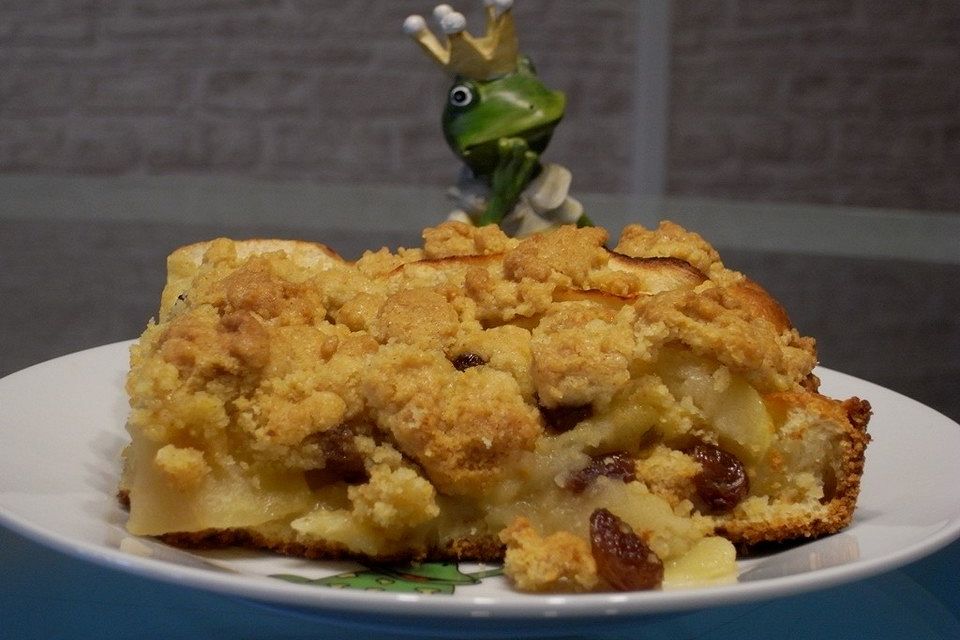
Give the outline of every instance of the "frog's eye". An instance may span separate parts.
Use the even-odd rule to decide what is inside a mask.
[[[449,101],[452,106],[461,108],[470,105],[474,99],[474,93],[472,88],[466,84],[457,84],[450,89],[449,96]]]

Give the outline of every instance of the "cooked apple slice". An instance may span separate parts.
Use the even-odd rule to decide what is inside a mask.
[[[689,397],[703,415],[707,428],[716,434],[719,444],[742,459],[757,462],[766,453],[773,439],[775,427],[772,419],[761,396],[746,380],[717,364],[712,364],[687,352],[668,350],[661,356],[658,368],[666,385],[677,398]]]

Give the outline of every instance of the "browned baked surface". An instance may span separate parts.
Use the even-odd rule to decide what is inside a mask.
[[[501,560],[515,584],[525,590],[594,590],[619,585],[594,518],[609,510],[662,566],[664,584],[708,582],[730,576],[733,546],[824,535],[845,527],[852,517],[863,469],[870,404],[859,399],[833,400],[817,393],[815,342],[793,329],[786,311],[760,285],[724,267],[717,252],[699,236],[668,222],[653,230],[630,225],[611,251],[604,229],[567,227],[519,241],[494,228],[449,223],[425,230],[422,248],[372,251],[351,263],[322,245],[277,240],[215,241],[185,247],[171,255],[159,315],[133,348],[129,381],[131,437],[119,494],[130,504],[129,531],[185,546],[242,545],[312,558]]]

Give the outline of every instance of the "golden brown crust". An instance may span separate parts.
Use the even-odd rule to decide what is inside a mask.
[[[746,278],[731,286],[729,290],[731,294],[740,303],[740,307],[749,313],[765,319],[780,333],[791,330],[792,324],[784,308],[759,284]]]
[[[548,592],[588,591],[596,587],[599,581],[596,564],[592,554],[590,544],[581,538],[565,531],[560,531],[547,536],[541,536],[527,519],[522,517],[517,519],[501,532],[500,537],[507,546],[505,556],[505,569],[520,590]]]
[[[424,248],[370,251],[351,263],[318,244],[218,240],[175,251],[159,315],[133,348],[128,386],[132,407],[120,500],[130,505],[129,531],[185,546],[239,545],[303,557],[376,561],[439,559],[500,560],[507,554],[508,575],[524,590],[593,590],[599,582],[589,552],[588,516],[597,507],[611,508],[665,560],[679,560],[715,531],[742,545],[835,532],[850,522],[862,476],[869,404],[856,398],[842,402],[817,395],[814,340],[799,335],[779,303],[755,282],[722,266],[716,251],[700,237],[668,222],[655,231],[630,226],[613,252],[602,229],[566,227],[522,240],[508,238],[497,228],[449,223],[424,231]],[[752,492],[727,513],[710,512],[697,484],[704,468],[688,449],[697,440],[712,443],[739,455],[751,476]],[[635,468],[588,480],[579,493],[565,483],[614,451]]]
[[[460,222],[449,221],[423,231],[424,245],[423,249],[425,257],[429,259],[440,259],[456,256],[481,256],[491,254],[501,254],[516,245],[518,241],[508,237],[496,224],[477,227]]]
[[[370,563],[395,563],[417,561],[456,561],[499,562],[503,560],[505,547],[496,537],[469,536],[446,541],[443,545],[432,549],[409,549],[387,554],[365,554],[353,552],[342,545],[323,541],[288,540],[248,529],[224,529],[163,534],[157,537],[165,543],[181,548],[206,550],[236,547],[267,550],[283,555],[314,560],[351,560]]]
[[[179,300],[194,283],[199,271],[206,258],[211,261],[245,260],[250,257],[275,252],[282,252],[298,264],[322,268],[331,268],[345,263],[344,259],[332,249],[323,244],[294,240],[250,239],[239,242],[232,242],[220,240],[196,243],[182,247],[171,253],[167,260],[167,283],[161,295],[160,318],[165,317]]]
[[[840,402],[817,394],[781,393],[768,396],[770,403],[798,406],[804,405],[845,428],[840,443],[840,469],[833,480],[834,486],[826,488],[826,495],[821,499],[824,509],[813,517],[808,513],[791,514],[784,517],[774,515],[759,519],[744,519],[722,522],[718,528],[719,533],[737,543],[750,547],[766,542],[817,537],[838,532],[850,524],[855,510],[865,463],[865,451],[870,438],[866,428],[872,411],[869,402],[856,397]]]
[[[209,529],[195,532],[170,532],[157,537],[165,543],[181,548],[205,550],[233,547],[268,550],[283,555],[318,560],[351,560],[376,563],[418,561],[455,561],[500,562],[504,560],[505,544],[496,536],[469,535],[450,539],[434,549],[408,549],[393,554],[371,555],[352,552],[342,545],[321,541],[306,542],[286,539],[272,535],[266,535],[250,529]],[[117,492],[117,500],[124,509],[129,509],[129,492],[122,489]]]
[[[791,389],[806,377],[816,363],[816,355],[813,340],[800,336],[794,329],[784,329],[775,305],[765,303],[758,290],[752,287],[745,289],[738,283],[731,287],[706,285],[695,290],[680,289],[637,300],[637,310],[648,324],[661,323],[669,331],[669,340],[681,342],[698,354],[713,357],[728,366],[747,375],[752,383],[763,391]]]
[[[683,260],[707,275],[723,269],[718,252],[698,234],[686,230],[674,223],[667,221],[662,221],[656,230],[649,230],[637,224],[625,226],[615,251],[631,256],[652,257],[669,257]]]
[[[505,546],[496,536],[469,535],[447,540],[443,545],[431,550],[407,550],[395,554],[375,556],[351,552],[342,545],[314,541],[310,542],[287,540],[248,529],[209,529],[195,532],[171,532],[157,537],[165,543],[182,548],[199,549],[218,549],[232,547],[269,550],[287,556],[329,560],[353,560],[369,562],[400,562],[430,559],[434,561],[463,561],[498,562],[503,560]],[[123,488],[117,491],[117,499],[122,508],[129,510],[130,504],[129,492]]]
[[[643,282],[643,292],[651,294],[674,289],[685,288],[691,288],[703,283],[707,278],[701,271],[688,262],[679,258],[666,256],[662,257],[634,257],[610,251],[608,265],[611,270],[622,271],[633,274],[641,278]]]
[[[565,225],[550,233],[534,235],[524,240],[505,256],[503,265],[505,278],[516,281],[527,279],[540,282],[552,281],[562,284],[584,285],[590,271],[604,265],[608,259],[607,251],[604,247],[607,237],[606,231],[597,227],[579,229]]]

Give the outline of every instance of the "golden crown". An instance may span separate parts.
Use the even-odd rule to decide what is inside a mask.
[[[424,18],[418,15],[411,15],[404,22],[403,27],[405,32],[416,40],[423,49],[451,75],[458,75],[477,80],[487,80],[513,72],[517,67],[519,48],[511,9],[513,4],[512,0],[485,0],[486,32],[482,37],[475,37],[466,31],[466,18],[447,4],[436,5],[432,15],[446,36],[446,43],[442,43],[427,27]]]

